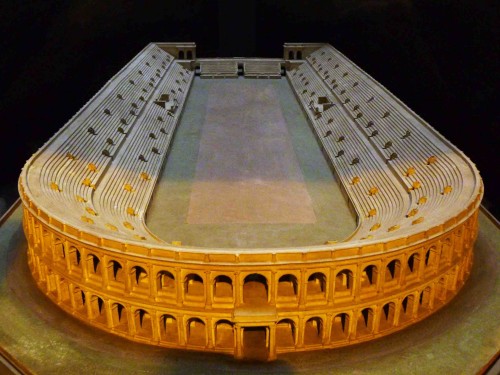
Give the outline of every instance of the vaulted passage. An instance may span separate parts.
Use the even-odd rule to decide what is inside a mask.
[[[244,359],[251,360],[256,360],[263,361],[267,360],[269,353],[269,327],[243,327],[243,355]]]

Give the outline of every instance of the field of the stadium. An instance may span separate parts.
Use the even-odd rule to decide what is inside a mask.
[[[185,105],[184,112],[147,213],[147,225],[154,234],[166,241],[181,241],[184,246],[235,247],[240,248],[302,246],[323,244],[327,241],[343,240],[356,229],[356,220],[330,168],[286,79],[255,80],[249,79],[203,79],[196,77]]]

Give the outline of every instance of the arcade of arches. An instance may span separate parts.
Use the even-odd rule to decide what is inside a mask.
[[[379,254],[360,256],[345,256],[319,262],[308,262],[212,263],[208,262],[184,263],[180,260],[138,257],[133,252],[118,252],[77,240],[48,225],[25,207],[24,226],[29,244],[29,266],[41,289],[62,308],[81,319],[110,332],[133,340],[162,346],[221,352],[231,354],[238,358],[273,360],[279,353],[341,346],[367,340],[394,332],[426,317],[450,300],[462,286],[470,271],[472,263],[472,245],[477,232],[477,213],[450,230],[418,244]]]

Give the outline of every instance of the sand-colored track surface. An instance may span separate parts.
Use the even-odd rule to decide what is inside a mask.
[[[195,78],[185,109],[163,172],[158,181],[147,215],[147,226],[156,235],[168,242],[178,240],[188,246],[227,247],[274,247],[319,245],[332,240],[343,240],[356,229],[356,220],[318,145],[302,111],[286,79],[271,80],[225,79],[210,80]]]

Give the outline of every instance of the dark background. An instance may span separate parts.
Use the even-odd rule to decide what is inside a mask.
[[[288,0],[222,1],[58,1],[0,2],[0,199],[0,213],[17,199],[17,179],[24,162],[83,106],[102,86],[150,41],[196,41],[198,57],[225,57],[242,56],[281,57],[283,42],[329,42],[381,83],[468,155],[477,165],[484,179],[486,194],[483,204],[498,217],[500,213],[495,179],[498,166],[499,128],[496,94],[498,87],[499,36],[498,1],[434,0],[409,1],[393,0],[292,1]]]

